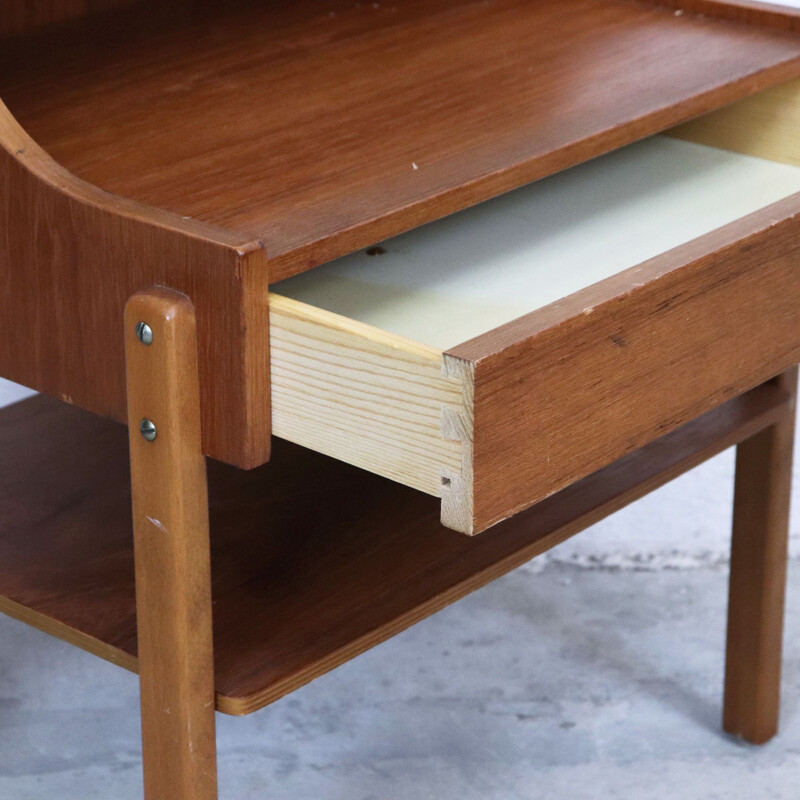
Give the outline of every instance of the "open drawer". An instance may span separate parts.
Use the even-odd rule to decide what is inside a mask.
[[[162,285],[190,296],[196,311],[204,454],[246,469],[268,461],[273,433],[441,497],[446,526],[477,533],[800,360],[798,256],[800,221],[797,168],[658,139],[614,151],[725,106],[753,118],[747,142],[779,140],[778,159],[797,159],[800,11],[754,2],[703,0],[422,0],[391,5],[334,0],[322,12],[318,3],[115,0],[100,4],[34,4],[13,0],[0,8],[0,126],[0,317],[8,334],[0,338],[0,375],[99,414],[127,422],[122,319],[126,300],[139,291]],[[475,209],[474,205],[540,179],[544,181]],[[711,120],[701,138],[712,145],[721,123]]]
[[[272,403],[275,434],[442,497],[442,523],[465,533],[476,533],[557,491],[800,360],[800,193],[800,168],[659,135],[418,230],[275,285],[271,297]]]

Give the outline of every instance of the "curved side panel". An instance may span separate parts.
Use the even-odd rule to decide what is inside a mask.
[[[21,128],[4,105],[0,104],[0,375],[89,410],[124,422],[126,416],[123,312],[126,301],[134,292],[160,285],[188,294],[197,313],[204,451],[211,456],[249,469],[268,460],[270,440],[268,282],[266,255],[259,242],[243,241],[234,235],[111,195],[76,179],[44,153]]]

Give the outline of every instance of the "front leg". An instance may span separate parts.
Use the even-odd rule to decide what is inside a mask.
[[[208,507],[205,461],[202,452],[194,306],[184,295],[157,289],[132,296],[125,310],[125,328],[138,639],[145,793],[146,800],[214,800],[217,796],[214,685]]]

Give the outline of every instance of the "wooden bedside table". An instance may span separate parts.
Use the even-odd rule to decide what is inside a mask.
[[[464,3],[422,0],[388,6],[292,4],[114,3],[116,11],[85,13],[82,3],[8,4],[0,11],[0,143],[1,375],[81,408],[39,396],[0,412],[1,474],[0,609],[141,674],[146,797],[209,798],[216,796],[214,712],[250,713],[550,547],[729,446],[739,444],[724,728],[757,743],[776,732],[791,457],[800,337],[800,14],[760,3],[580,1]],[[645,138],[703,114],[665,137]]]

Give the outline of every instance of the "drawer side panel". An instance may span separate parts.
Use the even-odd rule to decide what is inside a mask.
[[[759,157],[767,160],[800,166],[800,79],[788,83],[725,107],[720,110],[698,118],[667,132],[673,137]]]
[[[459,381],[442,374],[442,352],[355,321],[276,294],[270,294],[271,344],[272,424],[275,435],[436,496],[441,496],[444,481],[456,480],[462,472],[462,442],[443,439],[442,422],[444,414],[459,414],[463,400]]]

